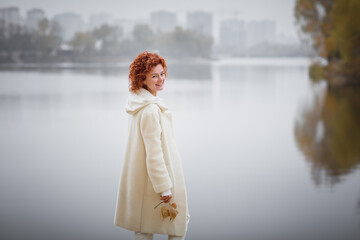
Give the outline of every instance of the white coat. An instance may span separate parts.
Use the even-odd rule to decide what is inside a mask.
[[[186,223],[188,212],[187,199],[181,159],[175,142],[171,114],[164,105],[162,99],[153,95],[147,90],[142,88],[137,94],[130,92],[126,111],[129,115],[129,132],[126,151],[121,172],[115,215],[115,225],[122,227],[129,230],[147,233],[154,233],[180,236],[184,236],[186,232]],[[162,220],[161,211],[161,206],[166,206],[165,202],[154,210],[154,208],[160,201],[160,194],[170,189],[173,195],[171,202],[176,202],[177,206],[178,214],[174,221],[170,222],[168,218]]]

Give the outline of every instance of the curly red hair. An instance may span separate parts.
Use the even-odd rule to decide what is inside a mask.
[[[144,83],[146,76],[151,70],[151,69],[159,64],[161,64],[164,70],[164,73],[166,77],[167,70],[167,66],[164,58],[160,57],[157,53],[152,53],[147,51],[143,51],[145,52],[140,53],[130,65],[129,68],[129,81],[130,91],[135,93],[139,91],[141,88],[145,88]]]

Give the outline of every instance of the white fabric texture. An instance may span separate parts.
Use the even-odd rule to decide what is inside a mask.
[[[149,233],[135,232],[134,236],[134,240],[153,240],[153,234]],[[168,240],[185,240],[185,237],[179,236],[175,236],[169,235],[168,238]]]
[[[136,232],[165,234],[169,235],[184,236],[186,232],[186,224],[188,212],[186,190],[181,159],[176,143],[173,130],[172,115],[164,104],[162,99],[152,95],[147,89],[142,89],[137,93],[129,93],[128,103],[126,107],[129,118],[128,138],[122,165],[120,177],[114,221],[115,225]],[[171,202],[176,202],[177,206],[178,214],[174,221],[167,221],[162,219],[160,207],[155,209],[154,208],[160,201],[160,194],[170,190],[172,195]]]
[[[161,196],[168,196],[172,194],[170,189],[166,191],[162,193],[161,192]]]
[[[134,235],[134,240],[153,240],[153,235],[155,234],[149,233],[135,232]],[[185,236],[180,236],[168,235],[168,240],[185,240]],[[190,219],[190,215],[187,215],[186,227],[186,229]]]

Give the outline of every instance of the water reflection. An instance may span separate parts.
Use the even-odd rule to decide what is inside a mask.
[[[178,64],[174,65],[168,64],[168,73],[169,77],[177,79],[186,79],[205,80],[211,80],[212,76],[211,71],[211,65],[209,64],[196,64],[190,63],[188,64]]]
[[[308,168],[304,165],[303,154],[298,151],[294,134],[294,110],[309,92],[310,86],[306,68],[301,64],[288,64],[289,60],[284,60],[283,65],[245,64],[194,64],[190,66],[183,64],[169,64],[169,75],[166,90],[159,94],[173,113],[176,138],[183,158],[192,216],[191,224],[188,233],[189,239],[313,239],[359,239],[360,232],[357,213],[360,209],[359,171],[347,176],[347,180],[330,189],[317,187],[309,180]],[[132,233],[115,227],[112,222],[119,174],[126,141],[127,117],[124,110],[127,97],[127,70],[122,70],[114,75],[106,75],[94,67],[93,72],[67,69],[62,71],[0,71],[0,216],[0,239],[23,239],[27,238],[46,239],[131,239]],[[303,134],[307,115],[315,114],[314,121],[323,121],[323,111],[351,119],[343,112],[344,100],[336,100],[336,107],[324,107],[327,98],[337,99],[338,95],[319,88],[312,101],[299,118],[299,135]],[[316,140],[329,135],[327,123],[317,130]],[[224,200],[224,193],[231,193],[231,198]]]
[[[9,66],[5,65],[4,66],[0,66],[0,70],[5,70],[8,72],[33,72],[37,73],[39,72],[44,73],[48,73],[55,74],[53,73],[62,74],[67,72],[71,72],[73,74],[102,75],[100,76],[114,76],[119,75],[128,74],[128,65],[123,64],[119,66],[115,65],[99,65],[91,64],[93,65],[69,64],[64,65],[62,64],[26,64],[24,65],[13,65]]]
[[[296,122],[295,127],[295,136],[298,147],[309,161],[312,165],[311,173],[314,182],[318,185],[325,183],[332,185],[341,181],[342,177],[352,172],[360,163],[360,88],[334,89],[323,87],[315,93],[311,105],[304,108]]]
[[[275,72],[274,67],[268,66],[233,66],[229,65],[231,66],[219,66],[219,68],[221,73],[221,77],[223,81],[234,81],[234,80],[238,82],[238,84],[246,80],[252,79],[252,80],[256,79],[257,80],[252,82],[256,84],[262,85],[266,84],[268,86],[272,86],[273,84],[274,79],[276,71]]]
[[[0,65],[0,70],[15,72],[28,71],[34,72],[49,73],[57,73],[61,74],[65,72],[70,72],[73,74],[82,74],[95,75],[108,76],[127,75],[130,62],[122,62],[117,64],[116,63],[112,64],[90,63],[85,64],[79,63],[70,63],[30,64],[32,63],[5,65],[7,64]],[[210,63],[168,63],[168,73],[169,77],[176,79],[184,79],[207,80],[211,80],[212,76]]]
[[[119,92],[115,91],[111,91],[107,92],[98,92],[83,94],[79,93],[71,94],[56,93],[46,94],[47,93],[39,94],[30,94],[26,95],[22,94],[0,95],[0,110],[3,114],[0,118],[19,119],[24,112],[31,110],[35,110],[51,114],[52,111],[63,108],[82,109],[87,107],[105,109],[112,107],[119,102]]]

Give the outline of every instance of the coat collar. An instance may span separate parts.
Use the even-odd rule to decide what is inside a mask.
[[[130,114],[134,114],[146,106],[153,103],[157,104],[162,112],[164,112],[168,109],[163,102],[163,99],[157,96],[152,95],[149,91],[143,88],[142,88],[136,93],[134,93],[130,92],[128,100],[128,103],[126,107],[126,112]]]

